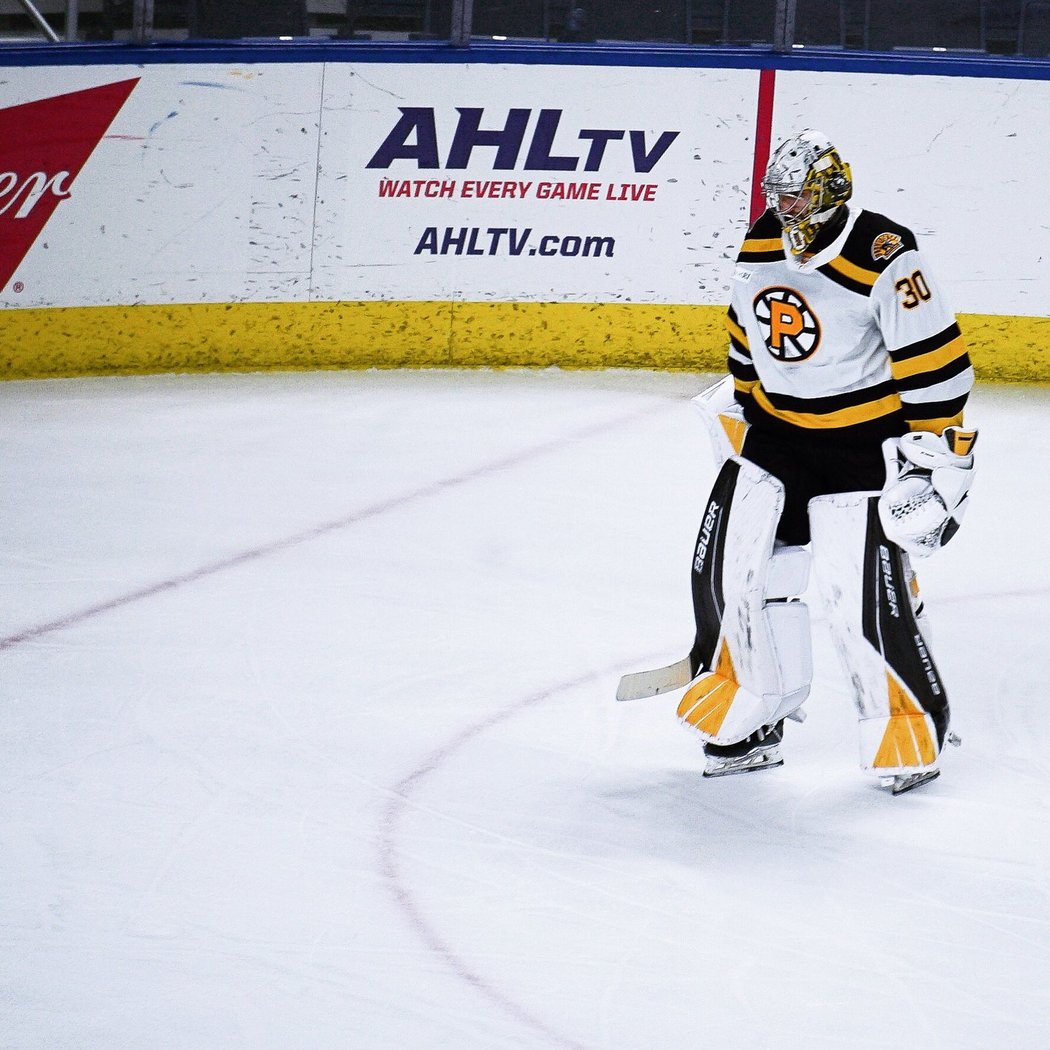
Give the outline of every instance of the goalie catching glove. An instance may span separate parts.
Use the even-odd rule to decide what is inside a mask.
[[[972,450],[977,438],[977,430],[966,431],[952,425],[942,435],[921,431],[909,433],[898,439],[889,439],[883,443],[887,472],[886,482],[878,502],[879,517],[887,537],[910,554],[922,557],[929,555],[947,543],[957,532],[968,505],[968,493],[974,479],[974,459]]]

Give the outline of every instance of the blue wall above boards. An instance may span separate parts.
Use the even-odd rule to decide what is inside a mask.
[[[210,42],[162,41],[143,46],[121,43],[23,44],[0,47],[0,67],[230,63],[265,64],[329,62],[420,64],[450,63],[690,68],[766,69],[943,76],[988,77],[1006,79],[1050,79],[1050,58],[1007,57],[968,52],[922,51],[872,53],[805,47],[783,53],[762,47],[733,48],[625,43],[606,43],[582,45],[513,41],[473,41],[467,49],[439,41],[400,42],[346,41],[319,38],[293,41],[257,40]]]

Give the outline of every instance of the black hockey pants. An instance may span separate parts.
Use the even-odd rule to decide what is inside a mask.
[[[799,429],[797,434],[780,430],[772,432],[752,425],[748,430],[742,449],[742,456],[781,481],[785,488],[785,506],[776,534],[778,540],[788,545],[805,545],[811,540],[807,505],[813,497],[840,492],[881,490],[885,480],[885,466],[880,441],[857,445],[838,443],[825,432],[811,432]]]

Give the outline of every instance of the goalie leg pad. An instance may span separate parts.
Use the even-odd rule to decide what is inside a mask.
[[[904,576],[907,583],[913,613],[925,642],[928,646],[933,642],[932,628],[926,613],[917,576],[908,553],[902,550],[901,555],[904,568]]]
[[[910,568],[900,549],[886,538],[879,519],[877,493],[849,493],[815,498],[809,505],[814,561],[819,587],[827,607],[832,638],[852,684],[860,725],[861,767],[883,778],[935,768],[948,730],[949,708],[946,692],[918,622],[909,585]]]
[[[678,707],[679,718],[711,743],[732,744],[796,711],[807,698],[812,675],[808,608],[802,602],[789,600],[806,589],[809,555],[802,547],[776,547],[775,532],[784,501],[783,487],[777,479],[740,457],[730,457],[722,467],[706,505],[693,561],[692,584],[697,633],[691,656],[697,674]]]

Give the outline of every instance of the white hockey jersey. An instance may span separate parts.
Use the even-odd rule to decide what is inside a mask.
[[[779,222],[769,210],[753,224],[737,258],[727,322],[730,340],[729,363],[737,397],[752,425],[798,428],[836,440],[877,441],[918,428],[939,433],[948,425],[959,424],[975,377],[955,316],[921,256],[912,232],[882,215],[850,207],[845,227],[830,245],[806,261],[797,260],[786,247]]]

